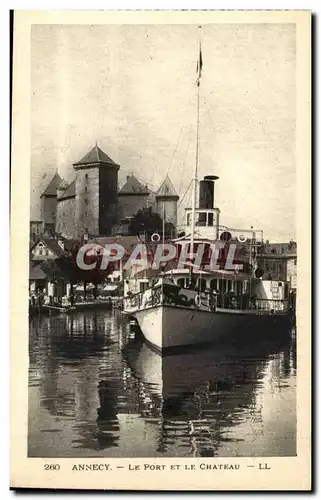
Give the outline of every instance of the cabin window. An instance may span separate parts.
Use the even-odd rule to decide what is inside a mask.
[[[282,274],[283,272],[283,265],[281,264],[279,264],[279,273]]]
[[[187,226],[191,225],[191,215],[193,214],[189,213],[187,215]]]
[[[199,290],[201,291],[205,291],[206,287],[206,280],[202,278],[199,281]]]
[[[203,212],[198,214],[197,226],[206,226],[206,222],[207,222],[206,220],[207,214]]]
[[[208,213],[208,226],[213,226],[214,216],[214,214],[212,213]]]
[[[230,280],[228,280],[227,283],[227,291],[231,291],[233,287],[233,282]]]
[[[145,291],[148,287],[148,283],[144,282],[140,282],[139,287],[139,291],[141,292]]]
[[[219,282],[220,280],[220,285],[219,289],[221,293],[226,293],[227,289],[227,285],[226,280],[220,279]]]
[[[297,264],[297,259],[294,259],[294,266],[298,265]]]
[[[218,291],[218,280],[216,279],[212,279],[210,283],[210,286],[211,290],[215,290]]]
[[[270,269],[269,263],[267,261],[265,264],[265,269],[268,273]]]

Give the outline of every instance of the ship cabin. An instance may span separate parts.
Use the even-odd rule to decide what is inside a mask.
[[[219,270],[214,272],[198,271],[192,273],[192,280],[189,269],[173,269],[162,274],[163,277],[167,284],[172,284],[182,289],[188,289],[205,296],[209,294],[213,294],[217,296],[217,302],[219,307],[226,307],[227,302],[230,302],[232,298],[235,299],[235,306],[246,297],[255,299],[262,309],[271,308],[276,309],[285,307],[284,303],[289,297],[289,282],[265,280],[258,278],[254,278],[243,273],[237,274],[230,271]],[[155,286],[159,282],[160,274],[151,270],[145,270],[140,272],[132,279],[125,280],[125,291],[124,296],[139,294]]]

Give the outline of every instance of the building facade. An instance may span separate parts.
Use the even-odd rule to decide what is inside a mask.
[[[297,275],[297,247],[296,242],[292,241],[285,243],[265,243],[261,250],[260,254],[257,255],[257,265],[264,272],[263,276],[267,279],[283,281],[289,282],[290,289],[296,289]]]
[[[61,235],[67,238],[75,238],[75,220],[76,200],[75,181],[73,181],[63,190],[58,191],[57,206],[56,229],[56,233]]]
[[[53,234],[55,230],[57,209],[57,188],[62,180],[58,173],[56,173],[40,197],[41,203],[41,219],[44,225],[44,232],[52,233]]]

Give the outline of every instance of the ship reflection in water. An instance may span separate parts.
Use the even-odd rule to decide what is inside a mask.
[[[154,457],[165,456],[206,457],[221,456],[292,456],[296,454],[296,362],[295,339],[285,345],[260,344],[254,348],[234,351],[230,349],[218,350],[217,346],[161,357],[133,335],[126,320],[120,313],[100,311],[66,316],[33,318],[30,323],[29,426],[28,455],[36,457]]]

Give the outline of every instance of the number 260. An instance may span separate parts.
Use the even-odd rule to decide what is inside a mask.
[[[44,470],[58,470],[60,469],[60,465],[58,464],[45,464],[44,466]]]

